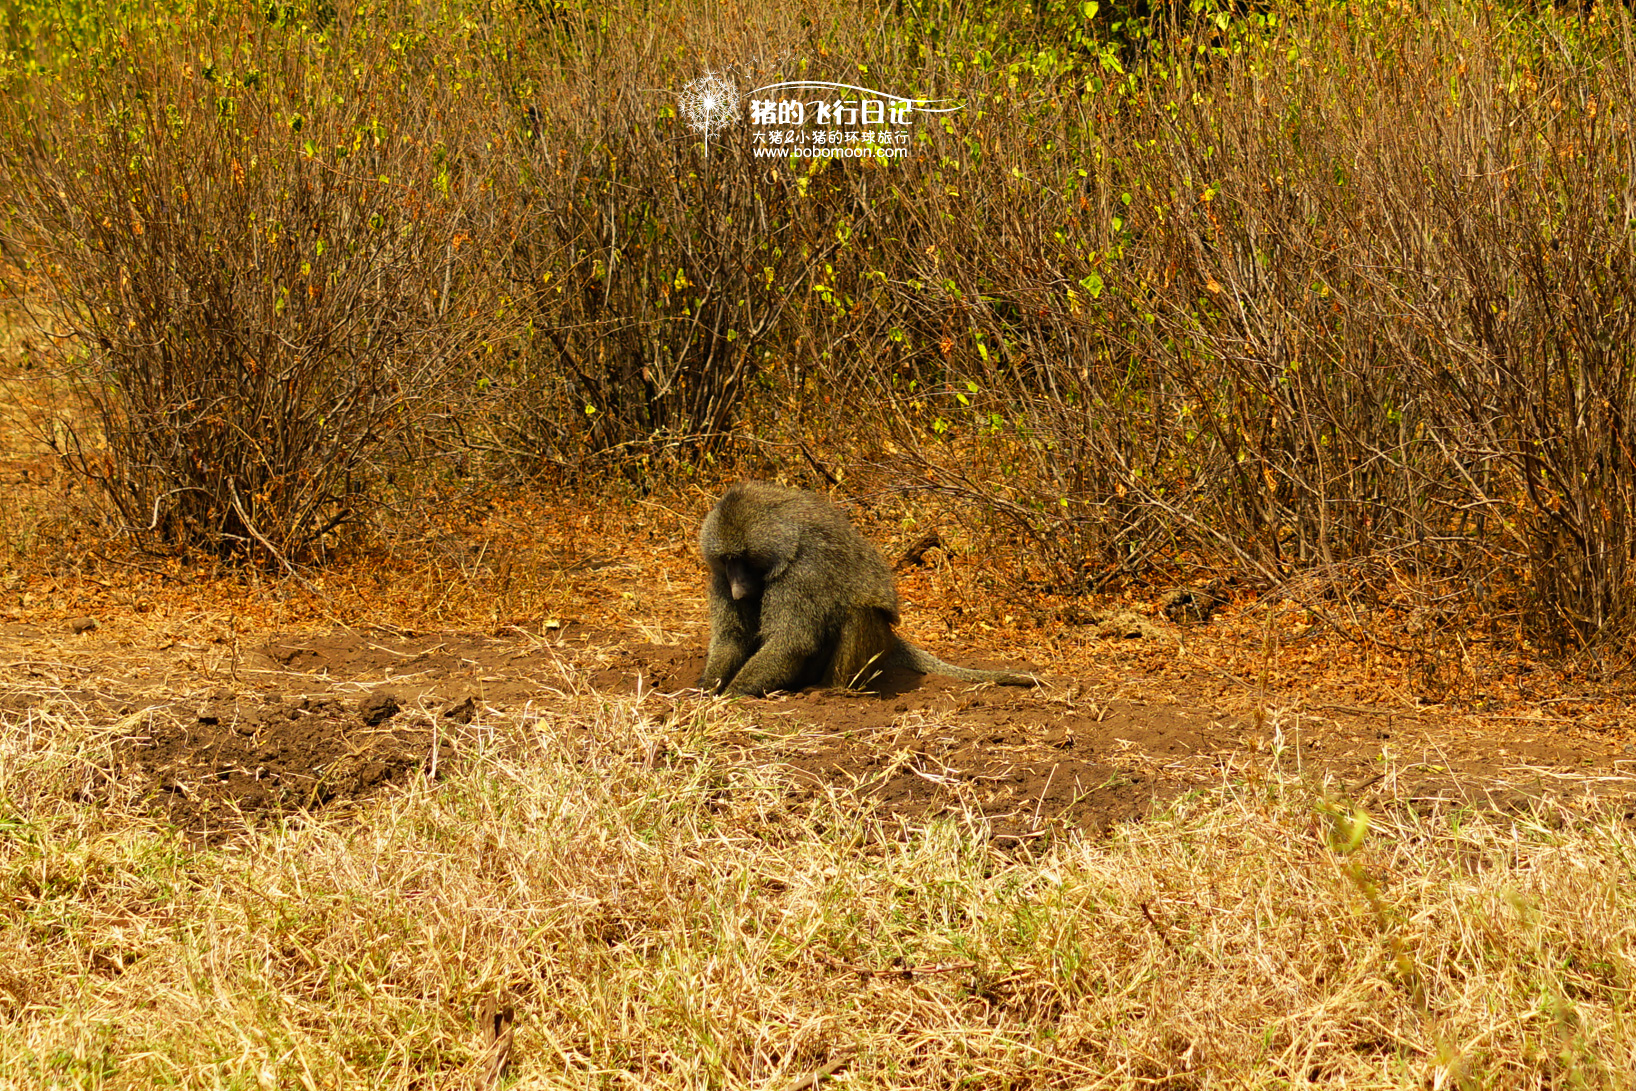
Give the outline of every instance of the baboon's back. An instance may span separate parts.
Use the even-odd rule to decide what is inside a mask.
[[[788,592],[808,597],[811,606],[866,607],[884,611],[892,624],[898,620],[898,606],[894,580],[879,550],[856,530],[842,512],[821,495],[764,482],[749,481],[735,484],[724,494],[705,526],[708,535],[710,521],[719,517],[720,525],[744,527],[752,553],[762,550],[779,555],[787,564]]]

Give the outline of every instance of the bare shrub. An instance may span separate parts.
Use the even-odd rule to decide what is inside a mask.
[[[699,28],[679,3],[658,17],[675,35],[656,35],[636,12],[615,13],[600,23],[553,26],[539,53],[519,58],[509,81],[525,88],[515,187],[526,213],[501,269],[509,295],[530,331],[490,373],[500,444],[525,466],[541,458],[583,467],[588,459],[632,466],[659,459],[667,463],[719,450],[732,427],[742,398],[770,365],[786,305],[807,291],[808,275],[835,246],[833,222],[811,228],[798,169],[754,157],[749,127],[742,120],[710,130],[696,127],[679,102],[689,82],[712,78],[734,102],[774,75],[774,65],[753,60],[803,36],[792,11],[776,7],[764,24],[724,35],[711,23]],[[698,69],[701,56],[738,59],[715,69]]]
[[[1631,219],[1624,168],[1635,57],[1623,12],[1496,22],[1484,13],[1316,9],[1178,25],[1169,56],[1152,56],[1134,73],[1027,55],[940,77],[975,104],[948,132],[931,131],[896,180],[903,199],[874,207],[869,229],[892,246],[846,248],[834,260],[837,308],[801,310],[807,358],[838,404],[808,410],[828,435],[856,434],[858,399],[881,405],[888,477],[984,501],[1009,518],[1055,578],[1091,588],[1166,564],[1231,565],[1279,582],[1310,566],[1396,572],[1405,590],[1492,616],[1519,608],[1530,632],[1559,648],[1626,638],[1636,628],[1630,577],[1636,474],[1626,434],[1633,392],[1630,327]],[[851,364],[812,358],[818,347],[840,345]],[[892,274],[870,280],[886,254]]]
[[[9,198],[8,242],[27,256],[23,276],[61,348],[59,361],[82,410],[59,419],[51,434],[69,468],[96,483],[124,530],[152,548],[196,548],[272,561],[312,556],[378,501],[394,452],[492,321],[473,299],[493,225],[468,191],[481,187],[475,164],[454,136],[474,111],[444,82],[409,91],[437,62],[367,28],[324,36],[256,19],[234,29],[196,25],[131,33],[122,51],[88,60],[30,98],[13,99],[0,166]]]
[[[1521,584],[1528,627],[1560,646],[1632,633],[1629,520],[1636,515],[1636,469],[1623,432],[1632,397],[1630,206],[1619,200],[1629,138],[1598,112],[1631,98],[1632,50],[1626,28],[1563,23],[1564,48],[1534,56],[1525,38],[1478,15],[1435,18],[1379,14],[1344,21],[1334,15],[1268,40],[1268,56],[1323,40],[1323,63],[1276,75],[1250,56],[1224,59],[1180,82],[1167,157],[1146,160],[1141,185],[1178,195],[1163,228],[1170,279],[1141,347],[1183,378],[1229,469],[1220,517],[1274,571],[1374,552],[1399,553],[1428,574],[1460,574],[1470,590],[1493,595]],[[1255,110],[1204,109],[1199,101],[1256,103]],[[1461,53],[1455,38],[1481,43]]]

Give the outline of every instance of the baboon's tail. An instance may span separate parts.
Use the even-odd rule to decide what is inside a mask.
[[[948,663],[902,639],[898,639],[895,660],[900,665],[922,674],[935,674],[971,682],[991,682],[1005,685],[1034,686],[1039,684],[1039,680],[1034,676],[1002,671],[965,668]]]

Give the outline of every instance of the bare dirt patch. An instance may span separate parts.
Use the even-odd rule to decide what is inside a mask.
[[[1636,818],[1636,784],[1628,754],[1608,742],[1567,738],[1559,732],[1465,730],[1433,714],[1364,709],[1284,710],[1260,718],[1178,698],[1154,702],[1084,694],[1071,680],[1055,679],[1049,688],[1029,691],[900,672],[886,678],[874,694],[813,690],[746,704],[756,721],[759,753],[798,771],[815,790],[834,785],[852,789],[890,818],[919,820],[944,814],[981,814],[998,839],[1025,839],[1068,828],[1103,832],[1115,823],[1144,816],[1181,795],[1231,780],[1263,778],[1275,766],[1377,808],[1406,806],[1422,812],[1462,805],[1520,811],[1547,797],[1592,796],[1605,803],[1611,796]],[[702,649],[635,645],[626,661],[598,676],[600,685],[616,686],[619,674],[647,677],[660,690],[686,686],[703,670]]]
[[[186,706],[151,710],[146,730],[116,741],[117,774],[142,786],[151,801],[178,826],[213,840],[242,828],[247,820],[318,807],[366,795],[386,784],[402,783],[428,756],[432,732],[428,724],[406,722],[396,701],[368,698],[358,703],[329,698],[239,700],[223,695],[188,715]]]
[[[1038,690],[985,686],[900,671],[865,693],[817,690],[738,702],[723,712],[742,725],[727,739],[745,762],[785,769],[801,793],[848,792],[890,826],[955,814],[983,821],[999,842],[1025,842],[1066,830],[1099,831],[1223,782],[1294,773],[1372,807],[1528,806],[1541,798],[1590,794],[1636,812],[1630,756],[1613,741],[1575,735],[1540,724],[1464,726],[1452,718],[1402,709],[1311,707],[1231,712],[1202,694],[1146,700],[1107,680],[1098,686],[1057,677]],[[16,625],[3,635],[12,655],[1,703],[15,714],[49,693],[75,701],[94,720],[131,725],[113,739],[114,773],[178,826],[213,840],[269,816],[335,806],[405,781],[430,763],[457,760],[461,725],[572,712],[597,691],[638,699],[644,714],[661,721],[681,703],[706,700],[691,690],[704,662],[702,645],[633,643],[626,634],[583,627],[499,633],[340,631],[272,636],[236,654],[227,683],[183,646],[122,664],[117,650],[94,635],[72,638]],[[41,688],[35,680],[71,676],[73,684]]]
[[[249,821],[357,800],[387,785],[401,784],[430,761],[445,767],[455,759],[460,726],[470,723],[484,706],[510,710],[554,691],[544,677],[561,661],[536,639],[502,640],[469,634],[340,633],[275,639],[251,651],[239,669],[244,685],[217,688],[205,697],[148,705],[143,726],[114,740],[116,775],[137,785],[178,826],[211,839],[229,835]]]

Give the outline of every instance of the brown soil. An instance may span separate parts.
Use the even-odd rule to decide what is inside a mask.
[[[432,733],[426,723],[404,723],[395,701],[367,698],[362,702],[305,697],[286,700],[276,694],[266,701],[226,700],[208,703],[191,716],[185,706],[152,711],[147,730],[115,741],[117,774],[144,787],[149,798],[178,825],[214,841],[241,828],[247,819],[320,807],[335,801],[354,799],[387,784],[400,783],[428,757]]]
[[[1462,805],[1521,811],[1544,799],[1592,796],[1636,818],[1636,782],[1628,774],[1587,778],[1575,766],[1629,767],[1628,750],[1597,740],[1564,739],[1559,733],[1460,731],[1438,717],[1348,708],[1256,719],[1177,698],[1156,703],[1085,698],[1061,680],[1034,692],[900,672],[870,694],[814,690],[751,703],[765,758],[795,769],[814,790],[840,786],[875,801],[884,817],[914,821],[942,814],[981,814],[997,839],[1028,839],[1068,827],[1097,832],[1224,780],[1258,778],[1277,770],[1306,777],[1316,786],[1374,807],[1406,806],[1422,811]],[[631,647],[628,663],[602,673],[598,682],[614,686],[621,667],[627,677],[643,674],[660,690],[686,686],[703,670],[702,648]]]
[[[734,703],[744,761],[786,770],[799,793],[849,792],[890,827],[946,815],[981,818],[1000,843],[1027,843],[1065,829],[1100,831],[1211,785],[1283,772],[1374,807],[1476,805],[1512,809],[1584,791],[1636,811],[1616,744],[1547,730],[1465,731],[1432,714],[1331,708],[1257,717],[1253,710],[1229,713],[1207,698],[1123,699],[1060,678],[1037,690],[972,685],[945,678],[897,674],[869,693],[813,691]],[[137,672],[84,678],[76,689],[57,689],[106,722],[133,725],[113,737],[114,773],[180,826],[214,841],[259,818],[342,804],[408,779],[417,768],[455,760],[461,723],[513,720],[526,709],[567,708],[592,688],[666,705],[705,700],[688,689],[702,669],[702,646],[632,643],[616,633],[571,626],[568,631],[501,635],[342,632],[280,637],[248,650],[234,667],[235,681],[182,700],[143,698]],[[12,676],[68,667],[40,646],[64,650],[61,638],[15,626],[6,635]],[[3,701],[15,709],[43,699],[39,687],[15,686]]]

